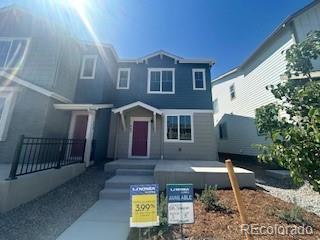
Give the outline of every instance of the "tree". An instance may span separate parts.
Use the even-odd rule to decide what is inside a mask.
[[[290,175],[297,184],[301,184],[306,180],[313,186],[314,190],[320,192],[320,78],[312,77],[313,63],[320,55],[320,31],[315,31],[309,33],[304,41],[300,43],[292,45],[285,53],[287,62],[286,73],[289,79],[276,85],[272,85],[265,87],[273,94],[277,101],[268,105],[261,107],[256,110],[256,124],[258,132],[268,138],[273,142],[269,145],[258,145],[259,151],[258,159],[267,162],[274,161],[290,171]]]

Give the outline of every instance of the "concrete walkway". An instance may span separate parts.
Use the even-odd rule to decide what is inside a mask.
[[[129,233],[129,223],[130,209],[129,200],[99,200],[89,209],[75,222],[64,232],[59,236],[57,240],[88,240],[92,239],[97,240],[104,240],[108,239],[113,240],[126,240]]]

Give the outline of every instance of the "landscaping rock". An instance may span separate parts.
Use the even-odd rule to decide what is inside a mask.
[[[104,172],[102,167],[92,167],[82,174],[43,196],[23,205],[4,214],[0,214],[0,240],[53,240],[55,239],[90,207],[98,200],[100,190],[104,187],[104,183],[108,175]]]

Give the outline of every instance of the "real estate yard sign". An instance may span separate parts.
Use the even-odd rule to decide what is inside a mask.
[[[194,219],[193,198],[193,185],[191,184],[167,184],[167,188],[168,210],[168,223],[171,224],[179,224],[194,223]]]
[[[130,227],[136,227],[141,228],[146,227],[157,226],[159,225],[158,208],[158,202],[159,188],[158,184],[148,184],[144,185],[131,185],[130,188],[131,210]]]

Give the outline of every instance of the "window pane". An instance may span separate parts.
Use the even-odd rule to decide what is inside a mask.
[[[13,40],[12,43],[10,51],[8,57],[6,65],[6,67],[10,68],[14,68],[19,67],[19,66],[22,62],[24,53],[26,49],[27,40]]]
[[[10,41],[0,41],[0,67],[4,67],[5,66],[5,62],[9,51],[10,45]]]
[[[191,116],[180,116],[180,140],[191,140]]]
[[[204,88],[203,83],[203,79],[204,75],[203,77],[203,72],[195,72],[195,88]]]
[[[128,71],[120,71],[120,75],[119,86],[121,88],[127,88],[128,86]]]
[[[151,73],[150,87],[150,91],[160,91],[160,72],[156,72],[154,71],[152,72]]]
[[[232,101],[235,97],[235,89],[234,84],[232,84],[229,89],[230,91],[230,97]]]
[[[178,139],[178,117],[176,116],[167,116],[167,139]]]
[[[163,71],[162,74],[162,91],[165,92],[172,92],[173,90],[173,72],[171,71]]]
[[[0,97],[0,119],[1,121],[1,117],[4,109],[5,103],[6,98],[2,97]]]
[[[83,75],[85,77],[92,77],[93,75],[93,71],[94,63],[95,59],[93,58],[86,58],[84,66]]]

